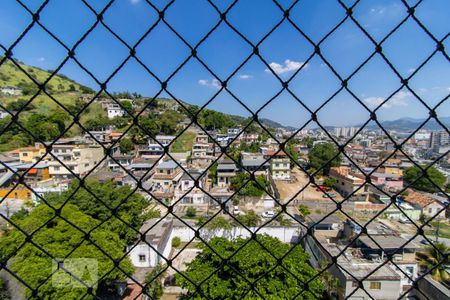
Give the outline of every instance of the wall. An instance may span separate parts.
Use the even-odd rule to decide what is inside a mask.
[[[299,237],[299,227],[262,227],[256,234],[267,234],[270,236],[275,237],[286,243],[292,243],[297,241]],[[246,229],[242,227],[235,227],[230,230],[217,230],[213,232],[201,228],[200,232],[201,236],[206,239],[209,239],[213,237],[223,237],[231,239],[239,237],[246,238],[250,237],[251,233]],[[173,226],[172,238],[176,236],[180,237],[182,242],[188,242],[195,237],[195,232],[187,226],[179,227]],[[258,228],[255,227],[248,228],[253,232]]]

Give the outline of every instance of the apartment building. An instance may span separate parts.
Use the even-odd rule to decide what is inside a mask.
[[[50,157],[48,163],[50,177],[61,179],[72,178],[75,176],[83,176],[95,167],[104,157],[104,152],[101,146],[93,144],[62,143],[53,145],[52,150],[52,154],[58,158]]]
[[[286,154],[285,152],[281,150],[282,151],[277,152],[273,150],[267,152],[264,157],[267,158],[265,159],[270,158],[270,173],[273,179],[276,180],[289,180],[291,176],[290,163],[290,159]]]

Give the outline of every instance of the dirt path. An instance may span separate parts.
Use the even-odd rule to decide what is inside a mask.
[[[309,180],[305,173],[298,169],[299,168],[294,168],[291,173],[291,175],[293,178],[292,183],[288,181],[274,181],[280,194],[281,200],[286,201],[290,199],[295,195],[308,184]],[[323,198],[324,194],[320,191],[316,191],[316,188],[309,184],[301,193],[296,196],[297,203],[303,199],[308,200],[318,200],[331,201],[327,198]],[[335,191],[333,190],[329,193],[334,193],[336,196],[335,200],[342,200],[342,197]]]

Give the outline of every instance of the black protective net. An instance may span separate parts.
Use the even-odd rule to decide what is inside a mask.
[[[448,250],[426,234],[448,209],[448,195],[443,184],[435,182],[431,170],[449,155],[448,149],[433,157],[424,166],[404,147],[430,122],[436,122],[444,135],[450,132],[436,112],[447,102],[448,94],[432,106],[408,83],[434,58],[439,57],[447,68],[449,58],[444,46],[448,32],[440,40],[415,14],[424,1],[397,1],[408,14],[383,37],[375,39],[354,15],[361,2],[336,1],[346,15],[316,42],[292,19],[292,13],[302,1],[283,5],[274,0],[274,14],[279,14],[279,21],[257,42],[251,40],[228,20],[239,0],[235,0],[224,8],[211,0],[204,2],[216,12],[214,26],[195,44],[191,43],[171,25],[171,19],[167,15],[176,1],[168,1],[162,6],[143,1],[158,18],[133,45],[103,19],[114,4],[113,0],[100,9],[89,1],[81,0],[92,25],[73,43],[67,44],[40,21],[53,1],[44,1],[36,10],[27,3],[17,0],[21,8],[33,18],[13,43],[1,46],[0,73],[3,66],[12,66],[22,74],[30,90],[21,105],[12,110],[7,101],[0,103],[1,110],[5,112],[0,134],[12,138],[23,135],[43,153],[21,170],[2,157],[0,164],[11,180],[0,202],[5,202],[20,190],[27,190],[38,205],[24,215],[36,214],[35,221],[7,213],[0,214],[5,228],[2,239],[2,271],[10,290],[14,281],[24,298],[68,299],[95,298],[105,299],[120,298],[120,287],[129,286],[125,293],[126,299],[159,298],[160,291],[183,285],[181,292],[184,298],[205,299],[317,299],[336,296],[340,298],[381,299],[380,289],[390,299],[415,296],[431,299],[420,283],[430,274],[444,274],[448,263]],[[312,49],[304,63],[287,78],[279,75],[260,51],[260,46],[281,26],[290,26]],[[382,49],[407,22],[414,22],[436,47],[405,77]],[[373,45],[373,51],[347,75],[341,74],[323,52],[322,47],[335,32],[348,24],[358,27],[363,38]],[[96,77],[93,71],[77,58],[77,51],[98,27],[115,38],[129,54],[103,81]],[[36,27],[68,53],[48,77],[39,78],[13,56],[17,46],[28,47],[26,36]],[[250,51],[227,76],[218,76],[198,52],[222,25],[232,30]],[[402,90],[411,93],[427,112],[429,116],[400,140],[384,127],[376,113]],[[279,89],[257,109],[253,109],[228,84],[251,59],[260,61],[279,83]],[[158,76],[159,71],[147,66],[144,53],[139,53],[139,46],[163,25],[189,51],[189,55],[180,58],[181,63],[167,76]],[[319,58],[339,82],[339,87],[315,109],[310,108],[292,87],[299,74],[311,60]],[[372,108],[349,86],[352,79],[375,58],[381,60],[398,81],[398,88]],[[179,99],[171,90],[171,83],[190,61],[198,62],[214,80],[217,90],[201,107],[195,107]],[[347,94],[371,116],[343,142],[318,115],[342,91]],[[159,86],[159,91],[140,105],[129,108],[119,94],[108,92],[108,84],[131,62],[140,66],[147,77]],[[208,105],[224,93],[230,96],[249,115],[225,145],[204,121]],[[288,136],[281,137],[261,119],[260,113],[275,102],[282,93],[289,95],[309,117]],[[316,126],[323,136],[337,151],[317,168],[309,168],[291,150],[300,133],[312,125]],[[85,93],[82,100],[62,101],[51,84],[69,62],[81,70],[100,88],[93,93]],[[96,127],[85,120],[91,108],[105,99],[124,114],[125,124],[114,140],[106,142],[92,129]],[[88,152],[101,151],[101,158],[82,172],[68,163],[61,154],[61,144],[75,128],[96,146]],[[432,215],[419,221],[406,212],[406,208],[398,201],[424,180],[444,200]],[[370,126],[376,127],[390,150],[369,170],[361,165],[351,150],[352,142]],[[167,142],[157,138],[158,133],[146,119],[148,112],[158,108],[158,99],[163,95],[170,97],[172,106],[187,118]],[[264,157],[259,166],[243,166],[242,160],[236,153],[236,143],[256,129],[279,146]],[[202,132],[212,152],[206,165],[193,171],[192,162],[182,163],[171,150],[185,136],[192,133],[194,128],[198,137]],[[338,196],[320,187],[321,176],[338,158],[351,166],[359,182],[353,191]],[[251,185],[275,203],[274,214],[255,223],[233,211],[237,199],[244,198]],[[287,198],[271,176],[262,180],[259,172],[283,155],[297,172],[306,175],[306,182],[295,186],[295,191]],[[418,176],[393,192],[372,181],[378,170],[399,157],[418,170]],[[65,117],[56,135],[43,134],[55,131],[49,127],[30,128],[24,120],[39,97],[47,97]],[[44,193],[28,178],[42,163],[50,161],[56,169],[66,169],[72,179],[67,190]],[[158,158],[131,170],[126,158],[116,154],[130,138],[154,141]],[[415,232],[399,240],[399,235],[373,234],[373,228],[385,214],[394,208]],[[203,184],[226,161],[238,169],[243,181],[223,194],[211,187],[218,183]],[[159,172],[164,163],[193,184],[176,195],[148,184],[149,178],[165,180]],[[150,269],[144,279],[133,270],[129,259],[141,245],[158,254],[159,264]],[[330,240],[338,238],[317,235],[317,226],[337,216],[356,231],[331,245]],[[356,216],[349,206],[364,190],[385,198],[385,204],[370,213]],[[195,191],[204,195],[212,209],[197,222],[183,216],[191,214],[185,199]],[[295,228],[297,238],[287,247],[274,247],[264,234],[274,227]],[[414,276],[403,266],[409,254],[413,253],[411,264],[420,264],[420,247],[435,253],[433,263]],[[183,255],[200,245],[205,263],[203,272],[187,270],[177,261],[188,259]],[[237,227],[245,238],[227,247],[211,237],[220,232],[233,232]],[[85,271],[95,265],[98,275],[94,280],[65,262],[75,258],[96,258],[97,262],[80,262]],[[112,181],[93,184],[90,178],[97,177],[104,165],[115,165],[115,175]],[[324,196],[321,204],[308,204],[302,195],[310,188],[319,190]],[[174,227],[185,229],[189,237],[178,246],[167,233]],[[310,268],[299,257],[303,248],[311,250],[310,256],[322,256]],[[375,257],[368,268],[359,252],[362,243]],[[392,297],[386,281],[399,285],[400,280],[406,282]],[[311,219],[302,209],[315,210],[318,206],[323,213]],[[171,243],[177,249],[168,254],[158,245]],[[130,188],[119,187],[117,177],[126,178]],[[264,256],[266,264],[253,263],[253,256]],[[78,206],[93,218],[85,218],[74,205]],[[277,278],[286,285],[277,285],[270,278]],[[170,118],[164,112],[155,118]],[[120,232],[107,239],[108,232]],[[429,245],[417,246],[418,239]],[[381,257],[375,255],[381,249]],[[51,230],[62,227],[62,231]]]

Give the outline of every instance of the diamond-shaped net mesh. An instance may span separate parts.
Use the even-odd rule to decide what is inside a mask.
[[[7,100],[15,91],[4,91],[0,107],[3,112],[0,134],[4,143],[16,143],[15,149],[26,145],[34,160],[20,156],[24,151],[10,152],[0,159],[3,209],[2,272],[9,290],[24,298],[69,299],[96,298],[157,299],[163,294],[198,299],[315,299],[327,297],[359,299],[394,299],[414,296],[433,300],[429,278],[441,277],[441,296],[445,296],[449,247],[436,240],[430,230],[446,232],[447,220],[445,216],[449,203],[444,181],[436,182],[435,167],[446,168],[443,162],[449,155],[448,147],[422,163],[410,149],[411,141],[431,122],[437,123],[442,140],[448,139],[449,130],[437,114],[448,100],[448,94],[431,106],[411,83],[419,72],[437,59],[447,69],[449,58],[444,46],[449,33],[440,38],[420,20],[418,13],[423,2],[397,1],[405,15],[384,34],[374,33],[354,15],[362,1],[338,1],[329,7],[342,10],[342,16],[331,28],[318,28],[322,38],[312,38],[294,16],[302,10],[302,0],[287,4],[274,0],[272,13],[279,16],[275,24],[265,25],[265,33],[257,39],[249,37],[246,30],[234,24],[233,12],[241,1],[236,0],[226,4],[210,0],[204,2],[212,19],[210,26],[194,44],[170,17],[170,10],[181,1],[168,1],[162,5],[140,1],[151,21],[135,41],[130,43],[126,30],[111,25],[105,17],[118,1],[111,0],[103,6],[82,0],[80,4],[90,25],[68,42],[46,23],[44,15],[53,13],[50,0],[38,6],[17,0],[17,7],[30,17],[30,22],[12,43],[1,44],[0,74],[10,67],[23,77],[18,85],[24,94],[16,107]],[[420,63],[405,76],[384,49],[408,23],[434,46],[431,52],[422,54]],[[282,76],[270,61],[263,45],[283,27],[288,28],[309,53],[288,77]],[[260,64],[276,81],[280,88],[256,108],[229,85],[249,62]],[[39,30],[46,42],[58,45],[65,53],[56,68],[43,77],[16,59],[14,55],[17,48],[34,46],[26,41],[33,30]],[[380,110],[398,100],[399,93],[408,93],[429,116],[400,139],[379,120]],[[342,72],[339,62],[333,60],[326,43],[344,26],[353,26],[373,50],[355,61],[351,72]],[[371,107],[350,84],[375,59],[398,83],[392,93]],[[213,86],[215,92],[201,106],[193,106],[181,100],[171,88],[172,82],[182,80],[187,65],[196,62],[212,80],[200,83]],[[306,103],[296,86],[301,73],[313,60],[319,60],[335,82],[329,95],[315,107]],[[237,37],[245,54],[224,75],[208,63],[203,46],[223,32],[223,27]],[[343,93],[369,118],[350,133],[345,134],[329,127],[321,114]],[[119,64],[106,61],[108,74],[98,75],[95,63],[81,60],[77,55],[88,39],[111,37],[121,46],[123,58]],[[286,136],[276,131],[260,116],[278,103],[281,93],[294,102],[303,121]],[[152,38],[152,34],[169,34],[180,51],[178,57],[168,62],[174,70],[164,75],[147,54],[139,51],[139,46]],[[151,98],[113,93],[108,88],[130,64],[138,65],[144,82],[158,88]],[[331,150],[332,155],[315,162],[299,159],[310,141],[297,138],[314,125],[315,134],[329,143],[318,152]],[[390,168],[396,159],[416,171],[415,177],[399,187],[392,186],[402,175],[388,176],[384,185],[379,184],[380,170]],[[246,117],[230,122],[208,107],[225,93]],[[61,71],[68,65],[83,71],[89,81],[100,88],[95,92],[74,82],[67,88],[61,80]],[[384,146],[375,159],[355,143],[369,127]],[[119,114],[109,126],[121,129],[112,133],[104,128],[102,121],[87,118],[94,110],[104,110]],[[21,197],[21,192],[36,204],[13,214],[12,199]],[[43,114],[29,115],[42,105],[43,97],[58,112],[50,117]],[[260,152],[262,135],[272,142],[266,152],[244,157],[241,152]],[[265,212],[263,220],[255,211],[261,202],[273,204],[276,208]],[[83,93],[82,97],[62,99],[57,89]],[[334,192],[323,184],[323,174],[333,178]],[[175,149],[185,149],[187,144],[191,153],[182,160]],[[424,186],[435,193],[426,195],[416,189]],[[403,226],[410,227],[410,234],[400,235]],[[230,130],[225,134],[216,129],[216,125]],[[421,209],[405,203],[411,198]],[[245,215],[240,210],[244,205],[251,208]],[[352,183],[352,190],[346,188],[348,177]],[[396,213],[398,222],[387,219]],[[320,201],[309,198],[319,193]],[[37,182],[33,179],[40,176],[46,180]],[[123,97],[133,99],[131,106]],[[58,185],[44,184],[54,180]],[[397,223],[397,231],[389,226]]]

